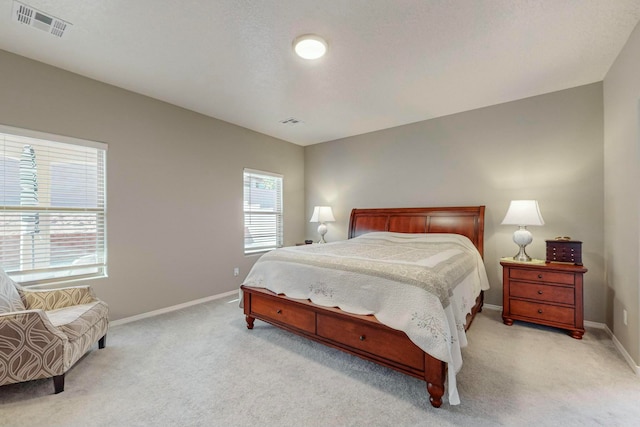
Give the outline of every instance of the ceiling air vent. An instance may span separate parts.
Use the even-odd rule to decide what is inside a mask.
[[[291,126],[303,124],[304,122],[300,120],[293,117],[291,117],[280,121],[280,123],[286,125]]]
[[[23,3],[14,0],[12,15],[14,21],[34,27],[58,37],[62,37],[72,24],[68,22],[36,9]]]

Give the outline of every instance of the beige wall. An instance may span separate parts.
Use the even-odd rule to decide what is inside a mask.
[[[88,281],[110,305],[112,320],[118,319],[222,293],[237,288],[256,258],[243,256],[242,170],[247,167],[284,174],[285,242],[290,245],[302,238],[304,230],[304,153],[301,147],[217,120],[5,52],[0,50],[0,123],[7,125],[108,143],[108,240],[109,278]],[[240,266],[240,277],[233,277],[233,269]]]
[[[535,240],[527,251],[532,257],[545,259],[545,240],[559,236],[570,236],[583,242],[583,260],[589,271],[585,277],[585,318],[590,321],[605,322],[603,207],[603,115],[602,84],[598,83],[576,88],[321,144],[305,147],[306,216],[308,221],[313,205],[326,204],[334,207],[336,222],[329,224],[328,241],[346,238],[350,210],[354,208],[465,205],[486,205],[485,232],[485,261],[492,289],[486,294],[488,303],[502,306],[502,280],[499,257],[514,255],[518,249],[512,241],[514,227],[500,225],[511,199],[538,199],[546,225],[531,228]],[[316,238],[316,224],[307,224],[307,238]]]
[[[638,323],[638,271],[612,273],[613,259],[609,261],[608,288],[604,284],[604,240],[603,103],[600,83],[303,148],[2,51],[0,51],[0,120],[2,124],[108,143],[108,214],[109,278],[89,282],[111,306],[113,320],[236,289],[256,258],[242,256],[242,167],[248,167],[282,173],[285,177],[285,244],[293,244],[305,237],[316,239],[315,225],[307,222],[314,204],[332,204],[338,222],[330,224],[327,240],[345,239],[350,209],[357,207],[464,205],[486,204],[485,257],[492,289],[487,296],[488,303],[501,305],[501,273],[497,259],[517,252],[511,239],[512,227],[500,225],[510,199],[537,198],[547,225],[531,228],[535,239],[528,252],[536,258],[544,258],[544,239],[566,234],[584,242],[584,261],[589,270],[585,278],[585,319],[613,325],[614,301],[637,301],[629,307],[630,322]],[[606,176],[614,189],[626,179],[638,180],[614,166]],[[637,99],[634,118],[620,126],[637,133]],[[614,85],[615,67],[604,84]],[[631,82],[629,76],[622,78],[622,93]],[[623,152],[619,157],[628,163],[634,157]],[[242,269],[237,279],[231,273],[236,266]],[[638,257],[636,236],[632,256]],[[616,221],[610,220],[607,226],[615,228]],[[608,152],[611,162],[617,150]],[[628,153],[631,139],[625,138]],[[613,102],[622,108],[623,100]]]
[[[640,303],[639,289],[640,281],[639,270],[640,256],[639,243],[640,239],[639,208],[640,159],[638,145],[640,141],[640,55],[640,25],[634,31],[608,73],[604,81],[604,142],[605,164],[605,256],[607,293],[606,306],[607,310],[606,323],[634,360],[636,365],[640,364]],[[622,312],[625,308],[628,313],[628,325],[624,325]]]

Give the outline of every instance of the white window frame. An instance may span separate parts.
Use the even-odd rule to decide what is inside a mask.
[[[4,166],[0,172],[7,174],[7,160],[14,160],[19,147],[34,147],[33,160],[35,164],[35,197],[30,203],[23,203],[24,171],[20,170],[20,202],[15,203],[15,195],[8,197],[15,185],[15,176],[10,187],[9,176],[0,176],[4,197],[0,199],[0,236],[6,243],[0,247],[0,265],[11,278],[23,286],[44,285],[103,277],[107,277],[106,208],[106,160],[107,144],[103,143],[30,130],[0,125],[0,154]],[[38,224],[37,231],[25,231],[24,218],[33,216],[32,221]],[[31,236],[31,245],[25,245],[26,234]],[[56,181],[56,171],[67,176]],[[85,193],[77,191],[78,186],[85,189]],[[17,250],[15,241],[19,241],[19,256]],[[76,173],[78,179],[68,179]],[[52,203],[52,196],[59,201]],[[86,202],[95,199],[95,204]]]
[[[284,177],[279,174],[254,169],[244,168],[243,173],[243,201],[244,223],[244,255],[250,255],[269,251],[283,246],[284,235],[283,228],[283,201]],[[263,207],[260,203],[264,194],[260,194],[262,190],[255,186],[262,180],[275,180],[277,194],[272,206]]]

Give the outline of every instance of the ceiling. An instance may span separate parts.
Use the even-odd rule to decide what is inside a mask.
[[[0,49],[14,53],[300,145],[323,142],[601,81],[640,19],[640,0],[168,0],[23,0],[25,4],[73,24],[61,38],[12,20],[13,0],[0,0]],[[306,61],[293,55],[292,39],[307,32],[323,36],[329,43],[328,55],[318,60]],[[301,121],[296,125],[280,123],[291,117]]]

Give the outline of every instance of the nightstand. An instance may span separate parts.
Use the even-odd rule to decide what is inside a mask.
[[[544,261],[518,262],[503,258],[500,263],[503,268],[503,322],[507,325],[512,325],[514,320],[518,320],[550,326],[568,330],[572,338],[581,339],[584,333],[583,315],[583,274],[589,271],[583,266],[561,263],[545,263]]]

